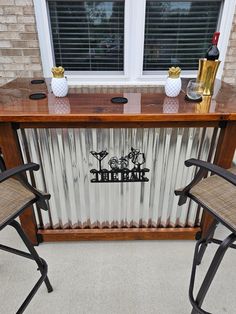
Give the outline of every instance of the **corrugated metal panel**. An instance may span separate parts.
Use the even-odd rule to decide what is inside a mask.
[[[183,186],[190,181],[194,174],[194,169],[184,167],[184,161],[190,157],[200,158],[204,160],[212,160],[217,139],[217,130],[212,128],[131,128],[125,129],[28,129],[19,131],[19,136],[25,161],[32,161],[41,164],[41,170],[34,175],[37,187],[50,192],[52,196],[50,202],[50,209],[49,213],[42,211],[43,227],[48,228],[80,228],[144,227],[194,226],[199,217],[196,205],[188,203],[181,207],[177,205],[178,198],[174,196],[175,188]],[[149,182],[116,183],[91,183],[92,175],[89,170],[97,167],[98,162],[89,152],[107,150],[109,153],[108,158],[102,161],[104,166],[108,167],[107,162],[112,155],[119,157],[128,155],[131,147],[137,148],[147,156],[145,166],[151,170],[147,175]]]

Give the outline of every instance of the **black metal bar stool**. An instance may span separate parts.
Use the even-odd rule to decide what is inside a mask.
[[[0,230],[1,230],[8,225],[12,226],[16,230],[26,246],[29,252],[29,253],[22,251],[0,244],[0,249],[35,261],[41,274],[39,279],[34,286],[17,312],[18,314],[23,313],[29,303],[42,283],[45,282],[48,292],[53,290],[51,285],[47,276],[47,263],[39,256],[31,243],[25,234],[20,225],[15,219],[28,207],[37,202],[42,209],[47,210],[46,200],[50,199],[50,195],[40,192],[30,185],[23,173],[28,170],[39,170],[39,165],[32,163],[20,166],[10,170],[6,170],[0,173]]]
[[[183,205],[186,201],[188,197],[201,206],[215,218],[206,236],[200,238],[196,244],[189,289],[189,295],[190,301],[193,307],[192,314],[211,314],[201,308],[203,301],[225,254],[229,247],[236,248],[236,247],[233,243],[236,239],[236,167],[226,170],[210,163],[194,159],[190,159],[185,162],[186,167],[194,166],[200,167],[198,171],[191,183],[184,188],[175,191],[175,194],[180,196],[178,205]],[[220,245],[216,252],[196,297],[194,298],[193,294],[196,271],[197,265],[200,265],[207,246],[210,243],[215,243]],[[215,229],[216,229],[218,223],[221,223],[231,231],[231,234],[223,241],[213,238]],[[204,178],[209,171],[214,175]]]

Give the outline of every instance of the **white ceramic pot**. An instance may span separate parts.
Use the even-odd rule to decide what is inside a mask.
[[[168,77],[166,81],[165,88],[165,92],[168,97],[174,97],[178,96],[181,90],[181,77],[175,78]]]
[[[51,86],[53,93],[56,97],[65,97],[67,95],[68,91],[68,83],[66,77],[58,78],[53,77],[51,82]]]

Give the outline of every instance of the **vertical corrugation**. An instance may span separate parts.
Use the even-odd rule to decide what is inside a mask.
[[[41,156],[42,163],[41,168],[45,174],[45,178],[47,189],[51,193],[51,198],[49,202],[51,209],[52,207],[51,213],[53,221],[53,228],[61,228],[63,227],[61,207],[61,201],[58,196],[60,195],[58,188],[58,182],[60,175],[57,177],[56,175],[57,173],[55,169],[54,154],[54,150],[51,148],[54,146],[53,139],[55,142],[54,136],[55,138],[56,133],[52,134],[54,130],[40,129],[36,131],[35,136],[38,139],[39,149]],[[60,169],[60,173],[63,171]]]
[[[164,227],[193,226],[200,221],[201,211],[199,212],[194,204],[188,202],[181,207],[177,205],[178,198],[174,196],[174,189],[186,185],[193,177],[195,170],[184,166],[184,161],[189,158],[200,158],[204,160],[212,160],[218,138],[217,131],[212,128],[137,128],[129,128],[125,129],[49,129],[25,130],[26,143],[22,139],[22,134],[18,132],[25,162],[32,161],[42,164],[39,172],[35,174],[36,186],[44,190],[48,190],[52,196],[49,202],[50,208],[49,214],[42,211],[43,225],[47,228],[106,228],[129,227]],[[128,154],[132,146],[146,155],[146,163],[142,166],[151,169],[147,176],[150,182],[122,183],[106,183],[98,184],[90,182],[91,178],[90,169],[98,167],[98,162],[89,152],[106,150],[110,153],[102,162],[103,168],[109,169],[108,160],[114,156],[119,158]],[[129,169],[134,166],[129,160]],[[30,158],[25,155],[26,148]]]

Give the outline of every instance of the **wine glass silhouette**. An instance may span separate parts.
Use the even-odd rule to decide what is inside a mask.
[[[100,152],[91,151],[90,153],[99,161],[99,171],[103,170],[101,168],[101,162],[108,154],[108,152],[104,150]]]

